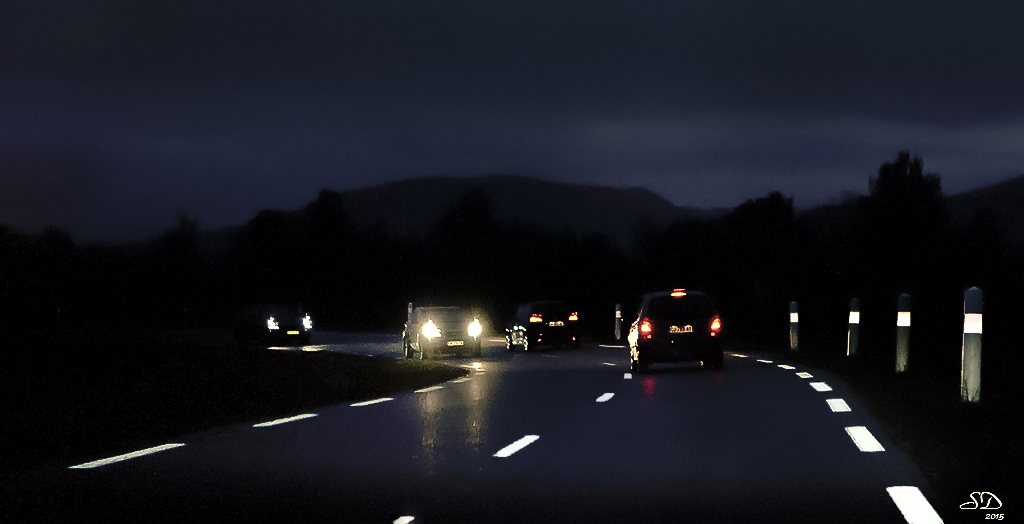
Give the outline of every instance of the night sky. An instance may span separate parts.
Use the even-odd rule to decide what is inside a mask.
[[[0,222],[25,230],[54,224],[83,240],[123,240],[151,235],[172,226],[182,211],[197,218],[202,229],[241,224],[261,208],[296,209],[326,187],[343,191],[416,176],[515,173],[551,180],[650,189],[677,204],[700,207],[733,206],[778,188],[805,208],[867,191],[868,178],[905,148],[924,160],[926,171],[941,174],[945,193],[954,194],[1024,173],[1024,3],[1019,0],[900,0],[518,1],[514,2],[333,0],[292,2],[257,0],[3,0],[0,9]]]

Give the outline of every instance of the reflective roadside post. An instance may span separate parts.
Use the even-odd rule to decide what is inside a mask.
[[[790,350],[794,351],[798,351],[798,304],[796,301],[792,301],[789,306],[790,326]]]
[[[858,298],[853,298],[850,302],[850,307],[848,333],[847,356],[852,356],[856,355],[858,351],[859,335],[860,307]]]
[[[911,319],[911,298],[909,294],[899,294],[898,301],[897,328],[896,373],[901,373],[905,372],[908,364],[909,342]]]
[[[621,304],[616,303],[615,308],[615,323],[614,330],[615,340],[617,341],[621,340],[622,313],[621,308]]]
[[[407,305],[407,322],[411,319],[411,315],[413,311],[413,304],[414,303],[410,302]]]
[[[982,331],[983,293],[979,288],[973,287],[964,292],[964,323],[962,353],[961,388],[961,400],[969,402],[980,402]]]

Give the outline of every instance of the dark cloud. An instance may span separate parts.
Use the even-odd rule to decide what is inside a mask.
[[[760,1],[748,0],[611,2],[417,2],[126,1],[13,0],[0,5],[0,140],[57,145],[102,160],[107,191],[127,213],[149,213],[151,223],[171,223],[176,212],[191,212],[209,225],[243,221],[258,208],[298,206],[324,187],[347,189],[418,175],[514,172],[567,181],[651,187],[680,205],[733,205],[777,188],[797,197],[797,206],[829,201],[842,191],[863,191],[868,177],[899,150],[909,148],[942,176],[948,192],[1018,174],[1023,169],[1024,91],[1024,4],[1014,1]]]

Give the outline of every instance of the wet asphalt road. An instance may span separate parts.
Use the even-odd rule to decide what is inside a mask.
[[[367,405],[340,405],[301,415],[316,415],[270,426],[234,425],[195,434],[173,443],[185,445],[96,468],[39,470],[25,479],[5,505],[19,522],[396,522],[435,523],[452,522],[907,522],[885,488],[912,485],[930,493],[914,464],[887,439],[881,428],[840,382],[815,370],[793,369],[727,353],[725,371],[706,371],[692,365],[657,365],[646,375],[628,375],[627,350],[587,344],[581,349],[510,354],[493,338],[480,359],[452,359],[447,362],[473,369],[468,377]],[[397,341],[351,338],[344,340],[313,340],[327,350],[400,355]],[[844,428],[864,425],[885,451],[862,452]],[[827,399],[845,399],[851,411],[832,412]],[[832,391],[817,391],[810,383],[826,383]]]

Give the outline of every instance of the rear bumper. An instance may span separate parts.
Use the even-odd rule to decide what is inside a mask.
[[[568,344],[578,340],[578,334],[575,327],[565,326],[541,326],[537,327],[528,327],[525,336],[531,345],[541,345]]]
[[[637,350],[642,359],[648,362],[684,362],[710,360],[723,352],[723,347],[721,339],[706,339],[681,343],[667,341],[663,342],[641,341],[637,344]]]

